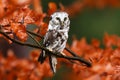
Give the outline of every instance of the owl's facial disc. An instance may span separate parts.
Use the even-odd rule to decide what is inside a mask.
[[[57,17],[56,18],[56,19],[59,25],[60,25],[60,29],[63,29],[66,23],[67,17],[64,17],[61,21],[61,18]]]
[[[51,25],[49,29],[58,29],[56,30],[60,29],[62,30],[63,29],[64,29],[69,26],[69,21],[70,23],[68,16],[69,15],[65,12],[55,12],[55,13],[51,15],[51,18],[50,23],[52,26]]]

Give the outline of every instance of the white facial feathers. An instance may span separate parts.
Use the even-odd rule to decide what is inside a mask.
[[[68,27],[70,23],[70,21],[68,17],[68,14],[65,12],[55,12],[55,13],[51,15],[51,19],[49,23],[48,30],[52,30],[55,29],[55,30],[57,29],[60,30],[58,29],[62,30]]]

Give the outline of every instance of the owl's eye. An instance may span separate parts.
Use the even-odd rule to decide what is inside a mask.
[[[65,17],[64,20],[65,22],[67,19],[67,17]]]
[[[56,17],[56,20],[60,20],[60,18],[58,17]]]

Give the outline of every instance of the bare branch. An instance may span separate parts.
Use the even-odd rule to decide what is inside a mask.
[[[28,34],[34,41],[39,47],[40,45],[40,44],[29,32]]]
[[[40,35],[34,33],[28,30],[27,32],[30,37],[39,45],[40,45],[39,42],[30,34],[33,34],[37,36],[38,36],[43,39],[44,38]],[[71,54],[77,58],[77,57],[83,59],[82,62],[84,59],[83,58],[78,56],[73,52],[69,49],[67,47],[66,49],[67,51],[71,53]],[[71,62],[76,64],[78,63],[71,61],[73,60],[68,60]],[[86,62],[87,62],[87,61],[86,60]],[[83,61],[83,63],[84,63],[84,62]],[[86,64],[86,63],[85,62],[85,64]]]
[[[26,31],[31,34],[41,38],[42,40],[44,37],[42,35],[34,33],[34,32],[27,30]]]
[[[11,41],[20,45],[27,46],[35,48],[42,49],[48,52],[49,53],[48,56],[50,54],[60,58],[64,58],[70,60],[76,60],[80,62],[85,63],[89,68],[91,65],[91,63],[87,61],[80,57],[73,57],[65,56],[60,53],[54,53],[50,51],[44,47],[40,45],[38,46],[32,44],[26,43],[24,43],[18,40],[16,40],[10,37],[4,32],[0,30],[0,34],[4,35],[5,37],[11,40]]]
[[[76,55],[76,53],[75,53],[69,49],[70,48],[65,47],[65,50],[69,52],[72,56],[78,57],[80,56]]]
[[[78,56],[78,55],[76,55],[77,54],[72,51],[69,48],[65,47],[65,50],[68,51],[71,55],[75,57],[81,58],[82,61],[83,61],[84,64],[84,61],[85,61],[85,64],[86,64],[86,60],[81,57]],[[27,32],[43,39],[44,37],[31,31],[27,30]],[[84,60],[84,61],[83,60]]]

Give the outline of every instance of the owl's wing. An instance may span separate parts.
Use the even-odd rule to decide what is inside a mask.
[[[52,48],[53,50],[53,45],[56,45],[52,42],[54,42],[55,39],[56,41],[57,32],[53,30],[49,30],[46,34],[46,35],[44,39],[44,46],[50,50],[53,51]],[[49,60],[50,66],[54,74],[55,72],[56,74],[56,67],[57,61],[56,57],[52,55],[47,55],[49,56]]]
[[[54,33],[56,31],[51,30],[49,31],[48,31],[44,37],[43,46],[47,48],[48,48],[49,46],[50,48],[53,43],[54,38],[55,40]],[[42,50],[40,55],[38,59],[39,62],[42,63],[43,63],[46,58],[47,57],[46,52],[45,50]],[[51,48],[51,50],[52,50],[52,49]]]
[[[44,41],[44,46],[47,47],[48,47],[48,49],[52,50],[53,45],[56,45],[53,43],[56,38],[57,34],[57,32],[53,30],[49,30],[46,34]],[[55,56],[51,55],[49,55],[49,60],[50,66],[54,74],[55,72],[56,74],[56,68],[57,60]]]
[[[38,59],[38,61],[42,64],[46,58],[47,57],[46,52],[45,50],[42,50]],[[49,32],[47,32],[44,38],[43,45],[45,47],[49,46],[50,42],[49,41]]]
[[[52,44],[54,37],[53,36],[53,32],[52,31],[48,31],[45,36],[44,38],[43,45],[44,47],[48,47]]]

